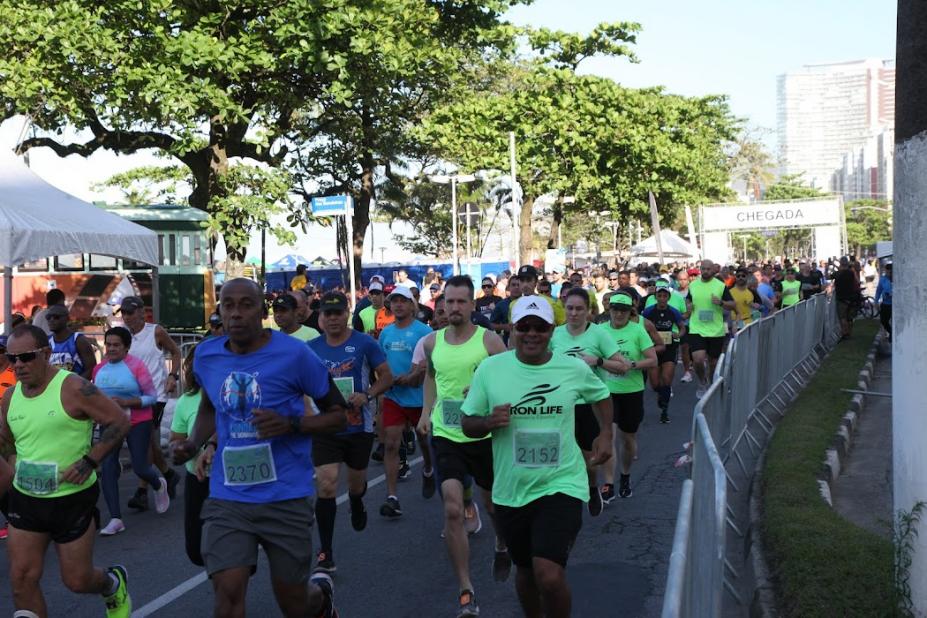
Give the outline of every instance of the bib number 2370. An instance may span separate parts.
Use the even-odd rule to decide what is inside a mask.
[[[561,453],[560,444],[560,432],[530,431],[515,431],[514,436],[515,458],[515,465],[521,467],[555,467],[559,466]]]
[[[277,477],[271,447],[269,443],[248,446],[236,447],[225,447],[222,452],[222,461],[225,474],[225,486],[247,486],[276,481]]]

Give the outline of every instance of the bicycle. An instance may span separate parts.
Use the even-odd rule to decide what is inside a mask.
[[[865,319],[873,319],[878,317],[880,312],[879,304],[875,302],[874,298],[868,295],[862,295],[858,305],[857,317],[861,317]]]

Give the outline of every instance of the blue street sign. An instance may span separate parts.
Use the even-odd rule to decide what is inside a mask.
[[[344,216],[353,205],[353,200],[351,196],[345,195],[334,195],[336,196],[313,197],[311,200],[311,207],[313,215],[322,216],[334,216],[339,215]]]

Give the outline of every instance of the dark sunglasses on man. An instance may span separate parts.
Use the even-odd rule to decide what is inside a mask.
[[[45,348],[38,348],[33,350],[16,354],[6,353],[4,354],[11,365],[19,361],[25,364],[34,361],[37,357],[38,352],[42,351]]]

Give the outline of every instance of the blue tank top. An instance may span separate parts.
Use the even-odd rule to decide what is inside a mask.
[[[63,342],[56,342],[53,334],[49,335],[49,345],[52,351],[49,363],[56,367],[80,375],[84,372],[84,368],[77,350],[76,341],[80,334],[74,332],[70,337]]]

